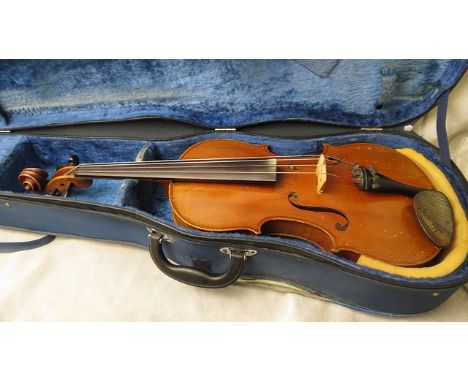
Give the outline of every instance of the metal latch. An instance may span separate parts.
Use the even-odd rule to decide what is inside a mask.
[[[172,237],[166,234],[161,234],[159,241],[161,243],[165,242],[170,243],[174,243],[175,241],[176,240]],[[151,238],[152,234],[158,234],[158,233],[155,229],[148,227],[146,227],[148,232],[149,232],[148,237]]]
[[[231,257],[243,258],[245,261],[247,257],[253,256],[257,254],[257,251],[252,249],[242,249],[230,247],[223,247],[219,249],[222,254],[228,255]]]
[[[218,131],[234,131],[238,130],[234,127],[218,127],[220,128],[216,128],[213,130]]]
[[[409,132],[413,131],[414,126],[412,125],[405,125],[403,129],[405,132]]]

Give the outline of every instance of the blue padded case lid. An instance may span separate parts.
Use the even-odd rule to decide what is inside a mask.
[[[354,127],[382,127],[396,125],[412,120],[428,111],[445,91],[455,85],[468,66],[468,60],[6,60],[0,62],[0,127],[10,130],[31,127],[97,121],[110,121],[150,117],[174,119],[210,127],[224,127],[246,125],[272,121],[299,120]]]

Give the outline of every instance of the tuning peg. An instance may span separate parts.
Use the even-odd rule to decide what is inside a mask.
[[[73,166],[78,166],[80,162],[79,157],[76,155],[71,155],[68,159],[68,165]]]
[[[56,171],[57,171],[66,166],[78,166],[80,161],[78,156],[76,155],[70,155],[67,160],[67,164],[60,165],[56,167]]]

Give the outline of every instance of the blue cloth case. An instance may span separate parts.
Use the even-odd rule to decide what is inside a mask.
[[[25,194],[16,178],[23,167],[41,167],[51,172],[71,154],[78,154],[82,163],[162,159],[176,159],[186,148],[202,140],[217,138],[232,138],[254,143],[268,143],[274,153],[283,155],[319,153],[323,143],[373,142],[395,148],[410,147],[422,153],[442,170],[450,181],[466,212],[468,208],[467,182],[454,166],[443,161],[435,148],[403,127],[428,111],[454,86],[468,66],[465,60],[48,60],[14,60],[0,62],[0,129],[3,133],[0,137],[0,224],[47,233],[82,236],[149,246],[148,228],[161,245],[158,249],[172,263],[213,276],[223,274],[238,254],[228,256],[220,252],[220,248],[234,248],[240,251],[255,250],[257,254],[242,260],[240,280],[273,282],[294,287],[355,308],[377,313],[400,315],[421,313],[437,307],[468,280],[468,261],[450,275],[433,279],[406,278],[367,268],[325,252],[313,244],[298,240],[264,236],[254,237],[237,233],[211,233],[182,228],[173,222],[170,205],[160,185],[132,180],[99,180],[89,189],[73,191],[69,198]],[[137,130],[144,123],[155,139],[123,139],[133,127]],[[196,134],[170,134],[174,121],[181,121],[184,125],[197,127]],[[272,125],[282,130],[283,138],[271,137]],[[71,127],[79,133],[65,137]],[[125,123],[125,135],[118,126]],[[100,129],[115,133],[106,136]],[[298,122],[303,131],[298,138]]]

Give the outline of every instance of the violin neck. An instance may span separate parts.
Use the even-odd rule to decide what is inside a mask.
[[[251,159],[233,159],[211,160],[204,159],[198,160],[179,160],[157,161],[149,161],[129,163],[108,163],[84,164],[76,166],[73,173],[76,177],[95,178],[120,179],[131,179],[155,181],[162,180],[204,181],[239,182],[275,182],[277,175],[277,158],[253,158]]]

